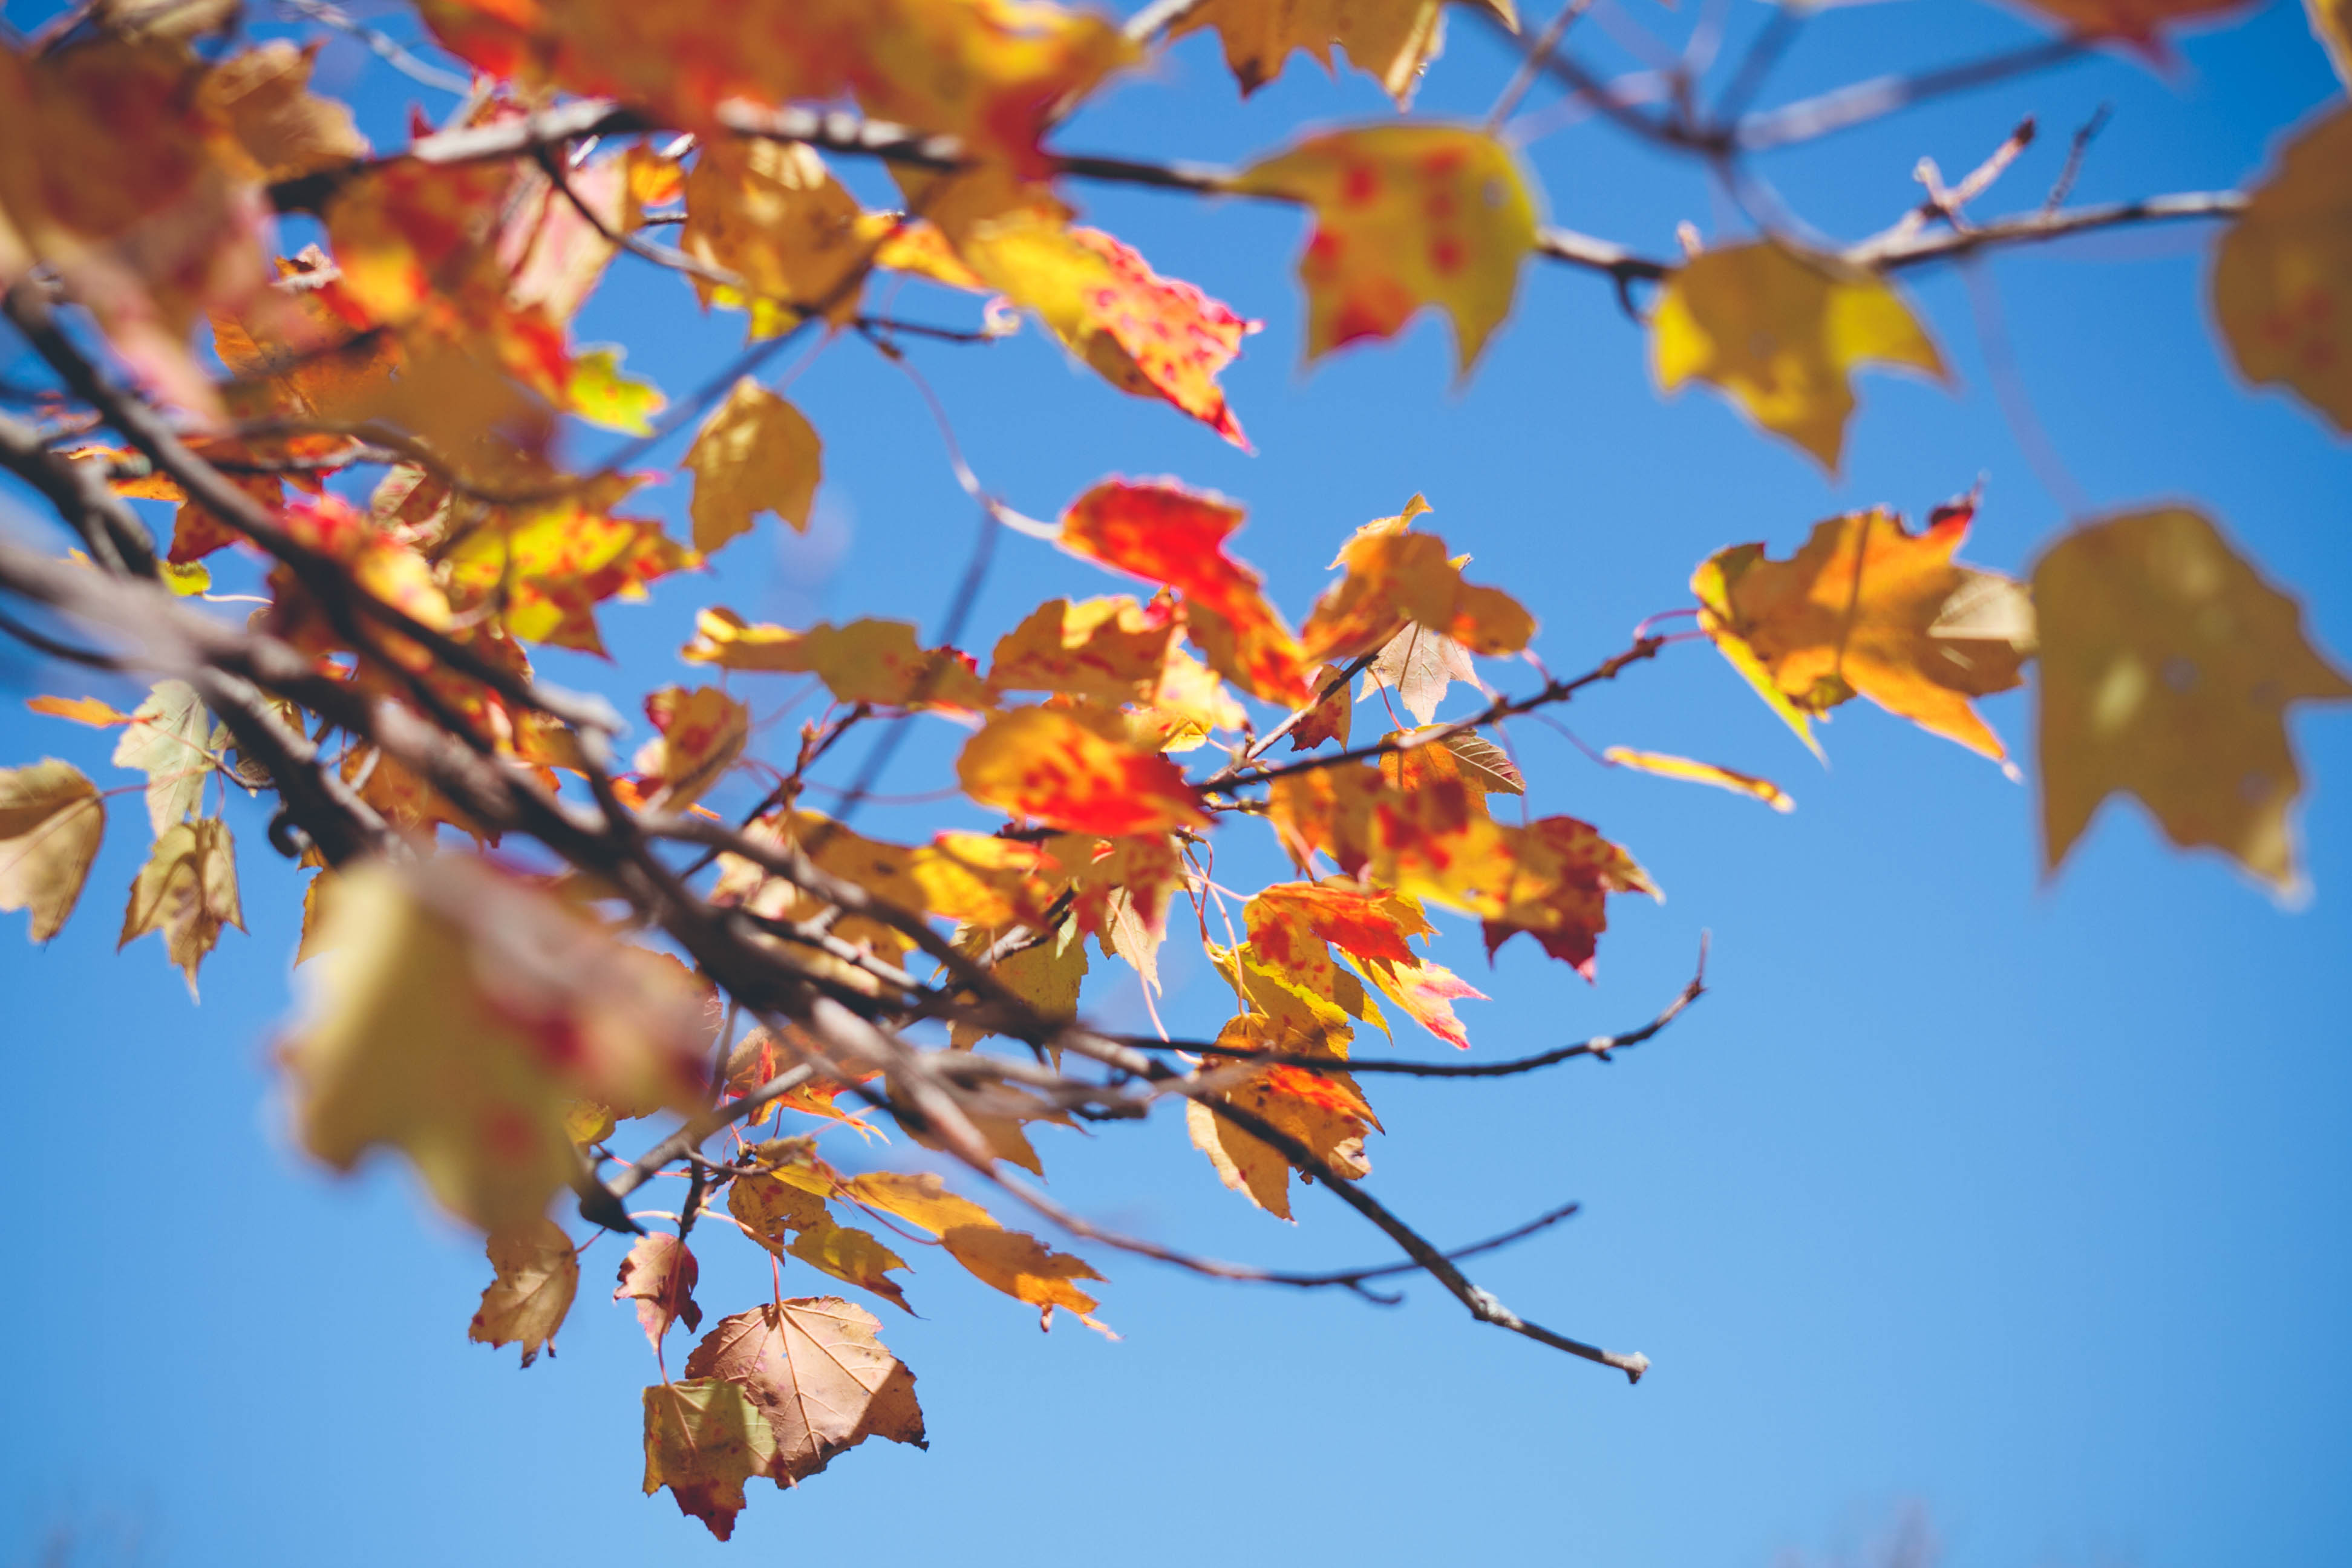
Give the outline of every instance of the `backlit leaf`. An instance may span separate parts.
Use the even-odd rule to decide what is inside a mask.
[[[618,943],[542,893],[467,858],[445,854],[411,869],[370,863],[341,871],[317,957],[306,967],[310,1003],[282,1057],[293,1080],[298,1135],[310,1153],[349,1171],[370,1148],[387,1144],[403,1149],[442,1205],[489,1231],[538,1218],[577,1168],[565,1115],[572,1100],[701,1109],[708,1035],[699,997],[676,963]]]
[[[2216,847],[2284,896],[2302,885],[2290,816],[2302,784],[2284,721],[2292,702],[2352,699],[2352,680],[2310,644],[2296,601],[2270,584],[2202,514],[2170,507],[2111,516],[2067,533],[2037,563],[2032,583],[2044,625],[2037,721],[2045,868],[2057,869],[2107,795],[2124,792],[2140,799],[2177,847]]]
[[[520,1345],[520,1365],[530,1366],[543,1347],[552,1352],[552,1342],[574,1299],[580,1277],[577,1251],[562,1228],[542,1215],[488,1236],[486,1250],[496,1274],[469,1325],[468,1339],[495,1347],[516,1342]]]
[[[224,59],[205,75],[195,90],[198,106],[229,132],[220,140],[240,175],[265,183],[289,178],[363,157],[369,150],[346,105],[308,90],[318,47],[299,48],[286,40],[272,40]]]
[[[969,1272],[1000,1291],[1040,1309],[1041,1329],[1050,1329],[1055,1307],[1065,1308],[1097,1328],[1090,1317],[1097,1302],[1075,1286],[1076,1279],[1100,1280],[1104,1278],[1080,1258],[1057,1252],[1026,1233],[1006,1230],[992,1225],[953,1226],[940,1235],[940,1243]]]
[[[691,510],[696,551],[708,554],[751,528],[760,511],[773,511],[796,531],[805,531],[821,471],[821,446],[815,432],[795,407],[746,376],[702,426],[682,465],[695,476]]]
[[[1691,583],[1703,608],[1699,623],[1721,651],[1818,755],[1809,720],[1856,694],[1999,762],[2007,758],[2000,741],[1976,713],[1970,700],[2015,688],[2033,644],[2032,605],[2014,582],[1954,562],[1973,517],[1972,502],[1939,510],[1923,532],[1912,534],[1897,516],[1883,509],[1825,520],[1786,563],[1769,560],[1760,543],[1727,548],[1702,563]]]
[[[1602,754],[1608,763],[1664,777],[1712,785],[1755,797],[1784,814],[1794,809],[1794,801],[1776,784],[1760,777],[1667,753],[1611,746]]]
[[[824,622],[803,632],[771,625],[749,625],[731,610],[712,606],[698,613],[696,639],[680,651],[685,660],[739,670],[815,674],[837,700],[888,707],[938,707],[976,710],[992,706],[990,697],[966,656],[948,648],[922,650],[911,623],[866,617],[836,628]]]
[[[1855,405],[1848,376],[1862,363],[1909,366],[1940,381],[1949,379],[1939,354],[1902,299],[1878,275],[1770,240],[1702,252],[1674,271],[1658,296],[1651,319],[1651,363],[1661,389],[1670,394],[1692,379],[1706,380],[1731,396],[1756,423],[1794,442],[1834,473],[1840,468],[1844,428]]]
[[[690,1378],[720,1378],[740,1388],[773,1433],[774,1452],[762,1472],[784,1486],[818,1472],[837,1454],[873,1436],[927,1447],[912,1373],[879,1342],[879,1322],[870,1313],[837,1297],[792,1299],[721,1319],[690,1355],[686,1367]]]
[[[1000,713],[966,744],[958,760],[958,777],[964,790],[977,802],[1065,829],[1115,837],[1204,826],[1197,795],[1175,765],[1130,743],[1117,716],[1026,707]]]
[[[633,380],[624,374],[621,368],[625,351],[618,346],[605,345],[583,350],[573,356],[566,389],[566,406],[580,418],[593,425],[637,436],[652,434],[652,418],[667,405],[666,396],[650,383]]]
[[[1334,43],[1345,49],[1351,63],[1376,78],[1402,109],[1408,106],[1423,72],[1443,49],[1444,0],[1212,0],[1184,11],[1168,31],[1171,39],[1208,26],[1219,29],[1227,63],[1246,96],[1280,74],[1293,50],[1305,49],[1328,69]],[[1510,0],[1459,0],[1481,7],[1516,28],[1517,23]]]
[[[26,700],[26,706],[30,711],[98,728],[110,728],[133,722],[133,716],[117,710],[108,703],[93,698],[64,699],[47,696],[37,696]]]
[[[30,910],[29,936],[36,942],[45,942],[59,931],[77,903],[103,837],[106,813],[96,787],[79,770],[54,758],[23,767],[0,770],[0,910]]]
[[[1241,688],[1269,700],[1293,705],[1309,697],[1297,639],[1263,595],[1262,579],[1253,569],[1225,554],[1224,542],[1242,524],[1243,510],[1215,494],[1191,490],[1171,480],[1133,481],[1112,479],[1096,485],[1072,503],[1062,517],[1059,542],[1068,552],[1177,590],[1184,601],[1192,633],[1213,668]]]
[[[149,859],[133,882],[118,946],[151,932],[162,932],[170,961],[182,969],[194,996],[199,965],[215,945],[224,924],[243,931],[232,837],[225,822],[207,816],[173,824],[158,835]]]
[[[1443,309],[1454,324],[1459,372],[1465,376],[1492,332],[1510,313],[1521,264],[1536,247],[1538,210],[1513,153],[1476,130],[1445,125],[1380,125],[1318,135],[1239,174],[1235,189],[1299,201],[1313,207],[1314,228],[1297,270],[1309,298],[1307,355],[1310,361],[1354,341],[1393,337],[1425,306]]]
[[[672,686],[647,695],[644,710],[658,733],[634,758],[637,773],[657,783],[661,805],[679,810],[706,794],[740,757],[749,738],[749,707],[716,687],[688,689]]]
[[[1162,600],[1147,606],[1124,595],[1074,601],[1055,598],[1040,606],[996,644],[987,680],[994,689],[1059,692],[1109,703],[1137,701],[1156,689],[1167,663],[1179,626]]]
[[[1301,634],[1308,658],[1340,662],[1383,650],[1410,625],[1434,632],[1479,655],[1505,655],[1523,650],[1536,628],[1532,616],[1500,589],[1465,583],[1439,536],[1409,531],[1402,518],[1366,525],[1343,548],[1335,564],[1346,567],[1346,576],[1319,598]]]
[[[705,303],[751,311],[752,337],[768,338],[796,324],[804,308],[837,297],[833,319],[844,321],[856,314],[859,289],[845,287],[873,247],[859,232],[859,204],[833,176],[816,153],[803,144],[718,138],[704,142],[685,182],[686,222],[679,235],[679,247],[697,260],[740,277],[751,292],[697,278],[694,285]]]
[[[110,760],[118,766],[141,770],[149,775],[144,795],[152,828],[159,837],[197,808],[215,763],[208,743],[214,722],[192,688],[181,680],[159,681],[136,710]]]
[[[646,1463],[644,1490],[649,1496],[664,1486],[669,1487],[683,1514],[702,1520],[714,1536],[725,1542],[745,1503],[744,1482],[752,1477],[772,1474],[777,1460],[777,1436],[744,1384],[720,1378],[696,1378],[647,1387],[643,1392]]]
[[[2328,418],[2338,431],[2352,431],[2352,109],[2340,104],[2283,149],[2275,174],[2252,191],[2244,210],[2226,230],[2218,247],[2212,280],[2213,309],[2221,333],[2242,374],[2253,383],[2284,384]]]
[[[689,1332],[698,1329],[703,1311],[692,1298],[698,1276],[698,1265],[691,1250],[677,1236],[656,1232],[639,1237],[619,1265],[614,1300],[633,1300],[640,1325],[656,1353],[669,1327],[682,1320]]]

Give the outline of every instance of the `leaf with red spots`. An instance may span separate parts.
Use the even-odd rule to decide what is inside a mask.
[[[698,1328],[703,1313],[692,1298],[699,1269],[693,1253],[678,1237],[654,1232],[638,1238],[619,1266],[614,1300],[634,1299],[639,1322],[656,1352],[669,1326],[682,1320],[689,1332]]]
[[[1172,480],[1129,481],[1112,479],[1096,485],[1070,505],[1062,517],[1059,542],[1065,551],[1177,590],[1183,601],[1192,635],[1203,649],[1211,667],[1245,690],[1272,701],[1294,705],[1310,697],[1297,640],[1264,595],[1258,574],[1225,553],[1224,542],[1243,523],[1243,509],[1213,493],[1192,490]]]
[[[1454,323],[1459,372],[1465,377],[1493,331],[1511,311],[1520,266],[1538,242],[1538,214],[1515,155],[1483,132],[1444,125],[1383,125],[1320,134],[1241,174],[1237,190],[1305,203],[1314,211],[1314,228],[1298,270],[1308,295],[1307,360],[1359,340],[1392,338],[1425,306],[1444,309]]]
[[[1324,957],[1324,942],[1340,949],[1370,981],[1434,1035],[1459,1047],[1467,1047],[1468,1038],[1451,1005],[1455,1000],[1486,998],[1443,966],[1423,961],[1409,945],[1409,938],[1434,933],[1416,902],[1391,891],[1345,879],[1328,881],[1278,884],[1260,891],[1244,908],[1251,949],[1276,966],[1295,970]]]
[[[1118,715],[1074,709],[1026,708],[1002,712],[967,743],[958,761],[958,775],[966,793],[980,803],[1067,830],[1114,837],[1205,826],[1198,795],[1173,764],[1129,742]]]
[[[1383,650],[1409,626],[1419,626],[1479,655],[1505,655],[1522,651],[1533,635],[1536,624],[1525,609],[1502,590],[1466,583],[1438,536],[1411,531],[1411,519],[1428,509],[1417,495],[1403,515],[1366,524],[1345,545],[1333,564],[1346,567],[1346,576],[1318,600],[1301,635],[1308,658],[1341,662]]]
[[[1141,700],[1156,690],[1168,666],[1178,623],[1163,599],[1146,606],[1123,595],[1076,601],[1056,599],[1041,605],[996,645],[987,682],[995,689],[1057,692],[1112,703]]]
[[[672,809],[681,809],[707,793],[741,753],[749,737],[750,712],[746,705],[717,688],[685,689],[672,686],[647,696],[644,709],[659,735],[640,750],[635,760],[635,771],[657,786],[656,803]]]
[[[578,1167],[564,1113],[572,1100],[698,1110],[705,1102],[707,1027],[700,997],[675,963],[622,944],[529,885],[468,858],[446,854],[407,868],[371,862],[340,872],[315,958],[304,970],[311,991],[306,1016],[280,1054],[292,1079],[298,1137],[311,1154],[345,1172],[380,1144],[401,1148],[443,1206],[487,1230],[522,1226],[541,1216]]]
[[[1334,43],[1345,50],[1351,64],[1375,77],[1402,110],[1408,107],[1423,73],[1443,49],[1444,0],[1209,0],[1181,9],[1168,31],[1172,38],[1213,26],[1221,34],[1225,59],[1246,96],[1280,74],[1293,51],[1305,49],[1328,70]],[[1477,6],[1516,29],[1517,20],[1510,0],[1459,0]]]
[[[595,606],[611,598],[641,598],[646,584],[695,563],[694,554],[667,537],[656,521],[618,515],[613,510],[640,481],[633,477],[599,479],[544,504],[497,509],[443,554],[445,581],[453,601],[467,610],[491,606],[513,637],[601,654],[605,650],[594,615]]]

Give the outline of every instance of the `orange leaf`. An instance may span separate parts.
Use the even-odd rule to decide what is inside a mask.
[[[1497,589],[1466,584],[1439,536],[1410,531],[1411,520],[1428,509],[1417,495],[1400,517],[1367,524],[1344,546],[1334,564],[1345,566],[1348,574],[1318,600],[1301,634],[1307,658],[1342,662],[1381,650],[1408,625],[1419,626],[1481,655],[1514,654],[1525,648],[1536,627],[1533,619],[1513,598]]]
[[[1114,479],[1098,484],[1074,501],[1062,518],[1059,542],[1069,552],[1176,589],[1185,601],[1192,635],[1215,669],[1244,689],[1269,700],[1295,705],[1310,697],[1297,641],[1263,595],[1260,575],[1224,552],[1224,541],[1242,524],[1243,510],[1212,493],[1192,491],[1171,480],[1129,482]]]
[[[978,802],[1066,829],[1115,837],[1205,826],[1198,795],[1172,763],[1129,742],[1118,716],[1028,707],[1001,713],[967,743],[958,761],[961,787]]]
[[[1612,746],[1602,753],[1607,762],[1659,776],[1707,784],[1754,796],[1782,814],[1794,810],[1794,801],[1774,783],[1757,776],[1671,754]]]
[[[26,700],[26,706],[31,711],[99,728],[132,723],[132,717],[95,698],[67,699],[48,696],[38,696]]]
[[[748,625],[734,611],[715,606],[698,612],[696,639],[680,651],[685,660],[732,669],[817,675],[837,700],[892,707],[982,710],[993,705],[969,657],[950,648],[921,650],[909,623],[865,617],[838,628],[823,622],[803,633],[773,625]]]

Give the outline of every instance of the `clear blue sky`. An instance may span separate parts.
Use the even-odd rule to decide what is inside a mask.
[[[1481,1270],[1523,1312],[1655,1362],[1642,1385],[1471,1323],[1433,1287],[1399,1309],[1220,1286],[1098,1253],[1117,1345],[1070,1326],[1041,1337],[1026,1310],[922,1259],[887,1338],[917,1371],[934,1447],[863,1448],[790,1496],[758,1489],[730,1548],[638,1489],[638,1389],[654,1372],[632,1313],[604,1300],[618,1249],[600,1242],[557,1358],[527,1370],[463,1337],[487,1266],[391,1163],[332,1181],[292,1150],[267,1057],[286,1009],[299,884],[235,805],[250,934],[226,937],[194,1009],[152,940],[114,954],[114,909],[148,838],[135,806],[120,812],[84,909],[46,952],[0,931],[8,1083],[0,1126],[20,1210],[1,1331],[0,1561],[35,1561],[54,1527],[80,1529],[89,1563],[390,1565],[582,1561],[1192,1564],[1220,1559],[1748,1568],[1855,1545],[1916,1500],[1959,1568],[2351,1561],[2352,1207],[2352,721],[2323,709],[2301,720],[2314,903],[2287,913],[2212,858],[2166,852],[2136,807],[2111,807],[2055,887],[2038,879],[2031,795],[1978,758],[1857,704],[1829,729],[1823,773],[1705,647],[1689,646],[1564,715],[1584,740],[1692,752],[1779,778],[1801,803],[1785,819],[1732,796],[1601,771],[1540,724],[1514,732],[1539,809],[1584,816],[1634,849],[1671,901],[1620,908],[1593,987],[1518,943],[1488,979],[1467,925],[1449,926],[1442,952],[1496,998],[1464,1007],[1479,1054],[1510,1054],[1641,1021],[1683,983],[1703,929],[1714,931],[1713,994],[1653,1046],[1501,1086],[1377,1084],[1376,1188],[1442,1240],[1469,1240],[1570,1197],[1585,1214]],[[1706,393],[1657,398],[1639,334],[1592,278],[1531,266],[1515,318],[1459,395],[1438,323],[1301,374],[1293,212],[1087,189],[1089,216],[1267,325],[1225,379],[1259,457],[1075,371],[1034,330],[992,349],[915,349],[984,481],[1037,516],[1107,473],[1174,473],[1252,508],[1240,544],[1297,617],[1344,532],[1422,490],[1446,541],[1532,607],[1555,668],[1606,655],[1718,545],[1760,538],[1783,552],[1835,510],[1885,501],[1912,514],[1988,477],[1971,559],[2021,572],[2065,520],[1999,411],[1960,276],[1913,280],[1960,387],[1870,378],[1840,483]],[[1989,268],[2038,417],[2095,507],[2192,497],[2305,598],[2322,645],[2352,655],[2352,464],[2303,406],[2237,386],[2207,326],[2210,230],[2181,228],[2007,255]],[[1964,98],[1764,164],[1820,228],[1849,239],[1893,220],[1923,154],[1957,177],[2032,111],[2046,132],[1985,210],[2038,204],[2074,124],[2113,104],[2077,193],[2084,200],[2238,184],[2336,85],[2296,6],[2272,3],[2236,26],[2187,38],[2169,74],[2116,57]],[[543,661],[553,679],[634,692],[667,680],[697,602],[786,620],[894,613],[936,628],[975,521],[905,379],[844,342],[791,384],[827,444],[821,521],[805,541],[769,529],[604,621],[628,678],[564,655]],[[1294,1231],[1220,1187],[1172,1115],[1138,1131],[1045,1139],[1057,1194],[1109,1220],[1205,1251],[1302,1268],[1380,1259],[1378,1238],[1311,1192]],[[1291,123],[1381,113],[1369,81],[1306,66],[1244,105],[1203,38],[1070,126],[1069,147],[1232,160],[1277,142]],[[1663,252],[1684,217],[1714,236],[1729,221],[1693,172],[1586,123],[1533,149],[1557,221]],[[1825,13],[1790,55],[1767,100],[2024,40],[2028,25],[1998,7],[1927,0]],[[624,268],[583,320],[583,338],[626,340],[632,370],[682,392],[733,347],[740,319],[698,317],[677,279]],[[109,784],[108,738],[25,714],[18,695],[73,688],[0,647],[0,762],[68,756]],[[1034,541],[1005,537],[979,615],[989,638],[1040,597],[1110,586]],[[1512,57],[1464,21],[1421,103],[1434,114],[1483,113]],[[718,1314],[761,1299],[766,1269],[713,1236],[700,1297]],[[1213,1028],[1219,987],[1180,941],[1170,947],[1171,1026]],[[380,141],[433,92],[373,70],[363,102]],[[935,788],[950,752],[943,729],[907,750],[889,787]],[[1098,968],[1089,1006],[1132,1024],[1136,994]],[[320,75],[343,85],[367,57],[334,43]],[[2030,710],[2011,696],[1987,709],[2022,744]],[[915,833],[919,813],[875,813],[868,827]],[[1687,17],[1629,0],[1637,20],[1678,28]],[[1589,22],[1588,58],[1622,59]],[[1766,14],[1738,0],[1735,40]]]

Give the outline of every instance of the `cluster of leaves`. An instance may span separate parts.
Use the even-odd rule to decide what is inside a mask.
[[[1318,133],[1236,172],[1060,154],[1045,142],[1073,109],[1171,36],[1213,26],[1244,92],[1336,45],[1404,106],[1442,38],[1439,0],[1219,0],[1154,7],[1135,24],[1010,0],[811,0],[752,7],[551,0],[418,0],[422,20],[478,81],[449,123],[379,154],[289,42],[233,43],[234,7],[188,1],[97,7],[0,54],[0,276],[11,321],[60,384],[46,431],[6,420],[1,456],[83,539],[65,563],[0,541],[0,586],[110,644],[96,653],[25,627],[37,647],[165,677],[128,713],[89,696],[34,700],[57,719],[121,730],[115,763],[142,773],[154,848],[131,888],[122,941],[156,931],[190,982],[240,909],[228,791],[272,796],[271,844],[313,868],[302,923],[311,1002],[282,1048],[304,1146],[338,1169],[397,1148],[441,1205],[483,1228],[493,1273],[470,1333],[533,1360],[566,1319],[584,1250],[548,1214],[567,1189],[590,1222],[637,1237],[618,1270],[663,1373],[645,1393],[646,1483],[727,1536],[753,1476],[793,1485],[866,1437],[924,1441],[912,1376],[849,1300],[782,1294],[785,1260],[906,1309],[899,1247],[929,1247],[1015,1300],[1096,1326],[1095,1271],[920,1171],[836,1169],[817,1133],[880,1134],[867,1110],[1068,1232],[1216,1273],[1317,1284],[1190,1258],[1066,1214],[1010,1172],[1043,1173],[1033,1126],[1140,1116],[1171,1094],[1218,1179],[1286,1220],[1294,1177],[1332,1187],[1482,1318],[1638,1375],[1643,1364],[1520,1321],[1366,1193],[1369,1071],[1450,1069],[1352,1051],[1395,1013],[1458,1048],[1474,988],[1431,955],[1433,909],[1476,920],[1489,953],[1519,934],[1589,979],[1612,896],[1658,890],[1629,852],[1576,816],[1530,815],[1519,767],[1485,731],[1612,679],[1692,635],[1651,629],[1587,674],[1497,696],[1478,660],[1533,660],[1534,617],[1501,589],[1468,581],[1417,497],[1341,543],[1332,582],[1295,628],[1229,547],[1244,509],[1174,480],[1103,479],[1045,523],[968,486],[992,518],[1140,587],[1040,605],[979,657],[887,618],[788,628],[709,605],[680,659],[698,673],[643,698],[654,737],[620,766],[610,711],[534,681],[532,646],[603,652],[598,616],[776,518],[804,529],[824,473],[820,427],[756,374],[777,345],[803,334],[862,338],[896,361],[915,339],[990,342],[1029,316],[1107,382],[1245,442],[1217,379],[1258,324],[1076,219],[1066,182],[1098,178],[1301,205],[1308,358],[1444,314],[1467,375],[1538,256],[1641,287],[1659,387],[1699,380],[1834,470],[1863,363],[1944,371],[1893,274],[1977,248],[2161,216],[2221,216],[2215,311],[2242,367],[2352,429],[2352,110],[2306,127],[2252,193],[2189,208],[1966,219],[2005,159],[1845,253],[1766,236],[1655,261],[1547,226],[1518,152],[1492,129],[1400,119]],[[1883,508],[1826,520],[1784,560],[1744,543],[1698,563],[1685,616],[1810,748],[1816,720],[1857,697],[2009,766],[1973,702],[2039,674],[2036,773],[2053,869],[2110,795],[2136,795],[2177,844],[2215,846],[2282,890],[2295,884],[2286,706],[2352,691],[2302,635],[2298,610],[2193,509],[2141,510],[2076,525],[2021,581],[1958,562],[1975,497],[1911,527]],[[810,805],[810,773],[851,731],[921,715],[966,727],[955,783],[1002,826],[890,844]],[[709,307],[744,311],[751,348],[740,373],[677,409],[570,324],[621,255],[679,273]],[[82,894],[111,793],[54,759],[0,773],[0,903],[52,937]],[[1233,1017],[1202,1041],[1109,1036],[1078,1020],[1090,950],[1157,992],[1160,947],[1188,922],[1235,999]],[[706,1217],[772,1256],[774,1298],[719,1320],[670,1376],[666,1335],[701,1325],[691,1232]],[[765,674],[812,678],[832,699],[788,760],[756,760],[745,688]],[[1213,832],[1234,817],[1262,820],[1297,874],[1238,899],[1212,879]],[[654,445],[690,426],[691,542],[628,510]],[[927,330],[866,311],[877,273],[987,300],[979,327]],[[2042,0],[2088,46],[2213,5]],[[224,549],[267,561],[267,605],[243,627],[200,608]],[[1790,805],[1774,783],[1696,760],[1612,747],[1607,762]],[[904,205],[868,211],[826,167],[824,153],[885,159]],[[1643,135],[1722,154],[1740,131],[1615,106]],[[562,461],[567,419],[632,437],[591,471]],[[769,785],[739,821],[701,804],[731,773]],[[677,1212],[629,1212],[628,1194],[664,1173],[687,1183]],[[321,242],[274,261],[272,214],[314,217]],[[1573,5],[1528,55],[1578,85],[1559,43]],[[107,352],[93,358],[58,324],[61,306],[87,312]],[[126,500],[174,509],[163,556]],[[1456,682],[1480,705],[1438,720]],[[1374,700],[1393,727],[1352,733]],[[2342,58],[2343,15],[2315,17]]]

